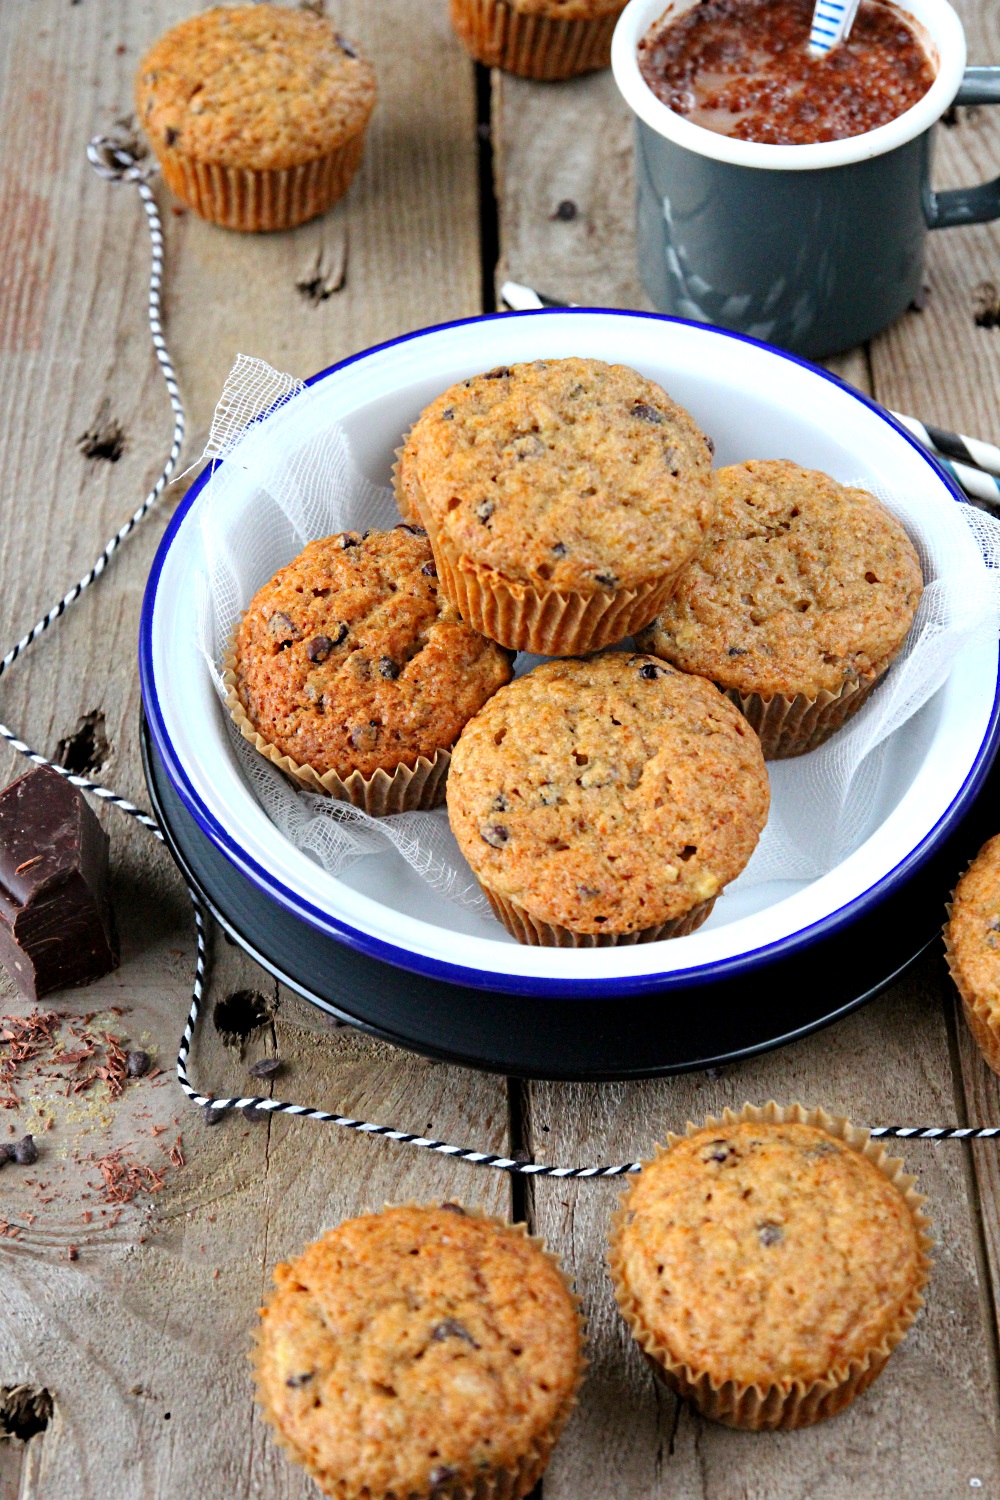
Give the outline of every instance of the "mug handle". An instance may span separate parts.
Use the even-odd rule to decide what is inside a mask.
[[[935,229],[986,222],[1000,217],[1000,177],[985,183],[938,193],[927,191],[924,209],[928,228]],[[1000,104],[1000,66],[969,66],[965,72],[953,105]]]

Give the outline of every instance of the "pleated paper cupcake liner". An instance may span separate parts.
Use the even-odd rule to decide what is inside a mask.
[[[504,0],[450,0],[451,23],[467,51],[482,64],[537,81],[556,81],[610,66],[611,37],[623,4],[612,13],[589,18],[563,19],[521,11]]]
[[[965,1019],[970,1031],[986,1062],[993,1072],[1000,1075],[1000,1017],[988,1002],[975,994],[965,980],[951,941],[950,923],[955,895],[954,890],[946,907],[947,919],[943,928],[943,936],[947,966],[960,998]],[[973,863],[978,854],[966,866],[967,871]]]
[[[364,136],[363,129],[330,153],[300,165],[280,170],[256,170],[203,162],[173,149],[156,150],[163,177],[172,191],[199,216],[229,229],[254,232],[290,229],[327,211],[347,190],[357,170],[363,152]]]
[[[609,1245],[609,1266],[619,1309],[654,1370],[676,1394],[691,1402],[705,1417],[731,1427],[747,1430],[792,1429],[810,1425],[838,1414],[876,1378],[910,1327],[923,1303],[922,1291],[930,1274],[930,1221],[921,1208],[926,1199],[914,1190],[916,1178],[905,1173],[903,1160],[889,1157],[884,1147],[844,1118],[830,1116],[822,1108],[809,1109],[799,1104],[780,1106],[772,1101],[762,1108],[747,1104],[738,1112],[726,1109],[721,1119],[709,1115],[702,1126],[687,1124],[688,1137],[703,1128],[720,1129],[744,1122],[809,1124],[821,1128],[867,1158],[899,1190],[911,1212],[918,1231],[920,1250],[919,1279],[901,1307],[894,1325],[861,1357],[832,1368],[821,1378],[810,1381],[788,1378],[763,1386],[732,1379],[717,1383],[709,1373],[677,1360],[644,1318],[642,1309],[628,1288],[620,1253],[620,1239],[627,1211],[628,1195],[623,1195],[612,1221]],[[683,1138],[669,1132],[667,1148],[656,1148],[658,1157]]]
[[[510,934],[520,943],[533,946],[589,948],[633,945],[677,937],[693,932],[708,918],[715,904],[715,897],[696,906],[680,917],[643,929],[627,933],[579,933],[558,925],[548,923],[530,914],[523,906],[493,891],[480,880],[480,885],[490,904],[494,914]]]
[[[444,804],[451,750],[440,749],[433,758],[419,757],[413,767],[401,765],[392,771],[378,770],[368,778],[357,771],[343,779],[332,769],[322,774],[309,764],[301,765],[264,738],[254,727],[239,696],[234,649],[231,645],[223,657],[222,667],[227,709],[242,735],[263,756],[303,789],[323,794],[348,803],[376,817],[407,811],[428,810]]]
[[[680,569],[657,577],[632,590],[621,589],[593,594],[562,593],[556,590],[539,591],[529,583],[507,580],[500,573],[458,553],[436,525],[412,466],[406,463],[405,438],[391,473],[397,505],[405,519],[419,523],[428,533],[442,590],[467,623],[484,636],[511,650],[556,657],[584,655],[618,643],[647,625],[666,606]]]
[[[890,664],[891,659],[878,665],[871,676],[859,682],[849,682],[836,694],[825,691],[814,697],[799,694],[792,698],[777,694],[770,698],[755,694],[743,695],[736,689],[722,689],[744,715],[760,738],[765,760],[792,758],[819,747],[844,725],[863,705]]]
[[[513,1468],[499,1467],[479,1473],[471,1483],[459,1477],[407,1492],[406,1500],[524,1500],[539,1483],[561,1434],[576,1404],[587,1362],[582,1353],[575,1386],[560,1407],[549,1429],[535,1438],[529,1451],[520,1457]],[[397,1492],[351,1486],[311,1464],[281,1430],[278,1416],[259,1379],[263,1326],[262,1320],[256,1328],[250,1358],[255,1379],[255,1398],[272,1431],[274,1440],[291,1458],[305,1469],[323,1493],[338,1500],[401,1500]],[[517,1233],[531,1242],[556,1269],[575,1307],[580,1323],[581,1341],[586,1331],[580,1301],[570,1286],[559,1258],[547,1249],[542,1238],[529,1234],[525,1223],[514,1224],[454,1200],[467,1216]],[[259,1311],[263,1315],[275,1296],[273,1291]],[[411,1207],[430,1206],[411,1201],[401,1206]]]

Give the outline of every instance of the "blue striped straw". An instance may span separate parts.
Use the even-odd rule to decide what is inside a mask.
[[[808,49],[811,56],[821,58],[845,39],[849,33],[858,10],[859,0],[816,0],[813,16]]]

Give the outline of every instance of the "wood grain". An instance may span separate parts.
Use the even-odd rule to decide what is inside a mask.
[[[182,1097],[168,1074],[130,1087],[112,1109],[98,1087],[79,1104],[56,1099],[36,1174],[5,1169],[2,1217],[20,1231],[0,1238],[0,1387],[26,1381],[51,1390],[56,1410],[47,1430],[25,1445],[0,1442],[0,1495],[77,1499],[215,1494],[303,1498],[314,1489],[274,1448],[255,1416],[245,1351],[273,1264],[343,1217],[389,1200],[457,1196],[505,1212],[508,1183],[399,1146],[281,1117],[254,1126],[238,1118],[209,1129]],[[0,215],[0,472],[5,476],[0,551],[0,636],[6,646],[83,571],[155,477],[169,438],[169,410],[150,351],[144,313],[149,241],[135,193],[99,182],[84,161],[87,138],[129,112],[132,73],[145,46],[192,7],[188,0],[11,0],[0,9]],[[240,237],[199,222],[161,196],[167,231],[166,321],[190,418],[188,461],[199,452],[221,384],[239,350],[303,376],[401,330],[480,310],[475,82],[442,12],[409,0],[338,4],[337,23],[374,58],[381,92],[361,171],[346,200],[323,220],[286,236]],[[327,1023],[219,938],[210,1000],[249,987],[277,1006],[273,1023],[241,1057],[206,1026],[191,1061],[194,1079],[228,1092],[244,1089],[254,1049],[275,1048],[287,1066],[274,1085],[306,1100],[501,1150],[508,1140],[504,1082],[429,1063]],[[98,587],[3,680],[0,714],[47,754],[74,735],[86,715],[101,714],[108,745],[90,771],[142,803],[135,642],[144,579],[175,494],[128,545]],[[170,1071],[189,996],[194,953],[185,893],[163,849],[117,815],[107,812],[124,949],[121,971],[91,989],[54,998],[54,1007],[78,1014],[114,1004],[130,1008],[113,1020]],[[103,1224],[92,1164],[73,1159],[125,1143],[134,1156],[157,1163],[179,1129],[186,1166],[168,1167],[162,1192],[128,1207],[113,1228]],[[117,460],[85,457],[76,440],[87,433],[101,450],[122,445]],[[36,1121],[28,1108],[0,1120],[20,1132]],[[6,781],[25,767],[3,750],[0,773]],[[2,981],[2,1011],[24,1009]],[[41,1205],[26,1175],[52,1184]]]

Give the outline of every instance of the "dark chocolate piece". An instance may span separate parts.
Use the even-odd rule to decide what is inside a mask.
[[[21,992],[34,1001],[54,990],[87,984],[109,973],[119,962],[118,939],[109,897],[108,838],[81,793],[57,772],[39,766],[0,791],[0,960]]]

